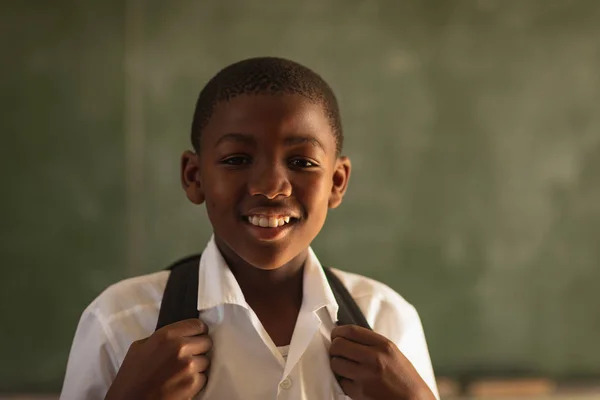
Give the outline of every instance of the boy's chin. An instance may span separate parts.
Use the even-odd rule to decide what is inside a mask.
[[[287,265],[304,263],[307,256],[310,243],[302,238],[291,235],[282,240],[272,241],[258,241],[253,238],[227,237],[219,237],[219,235],[215,235],[217,245],[224,256],[227,262],[241,262],[257,269],[266,271],[275,270]]]
[[[257,269],[267,271],[279,269],[293,261],[297,261],[302,264],[308,253],[308,246],[303,249],[297,249],[295,252],[292,248],[280,249],[274,248],[270,246],[262,246],[255,249],[243,249],[239,255],[250,265]]]

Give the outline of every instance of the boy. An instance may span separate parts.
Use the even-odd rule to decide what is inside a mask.
[[[349,159],[340,155],[343,137],[337,101],[330,87],[316,73],[292,61],[278,58],[253,58],[230,65],[212,78],[199,95],[192,125],[193,151],[184,152],[181,162],[181,182],[188,199],[197,206],[204,203],[215,234],[200,257],[197,303],[199,317],[176,322],[154,331],[169,271],[124,280],[108,288],[84,310],[73,342],[61,399],[82,399],[290,399],[436,399],[437,391],[421,323],[416,310],[389,287],[365,277],[334,270],[366,317],[374,331],[352,325],[336,326],[338,306],[319,262],[309,246],[323,226],[328,209],[338,207],[347,188],[351,167]]]

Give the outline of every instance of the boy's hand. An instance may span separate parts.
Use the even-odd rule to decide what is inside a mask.
[[[104,400],[123,400],[127,399],[154,400],[166,399],[173,400],[184,399],[188,400],[192,398],[205,386],[207,379],[206,372],[209,365],[209,360],[206,354],[212,346],[212,342],[208,334],[208,329],[205,323],[198,319],[188,319],[171,324],[156,331],[150,337],[132,343],[118,372]]]
[[[354,325],[337,326],[332,332],[332,343],[330,348],[331,364],[331,369],[339,378],[340,385],[346,394],[354,400],[435,400],[435,397],[408,359],[403,355],[393,342],[382,336],[370,330]]]

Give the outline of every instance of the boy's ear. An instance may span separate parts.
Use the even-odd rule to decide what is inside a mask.
[[[336,161],[332,182],[332,188],[328,204],[329,208],[337,208],[341,203],[344,195],[347,189],[351,171],[351,163],[349,158],[345,156],[340,156]]]
[[[191,151],[185,151],[181,158],[181,184],[189,200],[193,203],[198,205],[204,203],[205,197],[200,178],[200,162],[198,154]]]

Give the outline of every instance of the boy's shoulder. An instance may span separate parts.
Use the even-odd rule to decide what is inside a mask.
[[[109,286],[92,301],[85,311],[95,314],[97,318],[101,319],[105,322],[110,324],[115,320],[138,313],[149,313],[157,315],[169,275],[167,270],[133,277],[122,280]]]
[[[333,272],[338,276],[347,289],[373,329],[399,345],[406,342],[409,332],[422,332],[422,327],[419,315],[415,307],[388,285],[373,279],[355,273],[347,272],[332,268]]]
[[[334,268],[330,268],[340,279],[355,301],[361,303],[365,301],[372,303],[385,303],[391,306],[405,310],[414,310],[414,306],[392,288],[385,284],[374,279],[355,273],[345,271]]]

